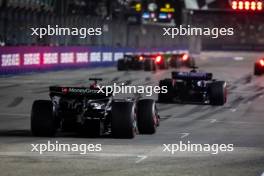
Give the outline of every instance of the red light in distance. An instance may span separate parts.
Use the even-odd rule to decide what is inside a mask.
[[[239,1],[238,5],[238,9],[242,10],[244,7],[244,3],[241,1]]]
[[[251,2],[247,1],[245,3],[245,10],[249,10],[250,8],[250,3]]]
[[[188,55],[186,54],[185,53],[182,57],[183,62],[184,61],[187,61],[188,59]]]
[[[256,2],[251,2],[251,10],[256,10]]]
[[[160,63],[162,59],[162,57],[161,56],[157,56],[155,60],[156,63]]]
[[[257,10],[262,10],[263,8],[263,3],[261,2],[257,2]]]
[[[234,10],[243,10],[250,11],[248,10],[255,11],[259,11],[263,10],[263,2],[258,0],[259,1],[253,1],[255,0],[249,1],[250,0],[245,1],[239,0],[233,0],[231,4],[231,8]]]
[[[232,1],[232,9],[236,10],[237,8],[237,1]]]
[[[141,55],[139,58],[140,61],[143,61],[144,59],[143,55],[142,57]]]
[[[259,62],[261,66],[264,66],[264,60],[262,58]]]

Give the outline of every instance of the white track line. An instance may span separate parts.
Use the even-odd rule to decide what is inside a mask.
[[[140,156],[136,156],[141,159],[139,159],[134,163],[139,163],[146,159],[147,158],[149,157],[145,155],[138,155]]]
[[[180,138],[182,139],[188,136],[189,136],[190,133],[180,133],[182,134]]]
[[[215,119],[211,119],[210,123],[214,123],[218,121]]]
[[[237,56],[233,58],[235,61],[240,61],[244,60],[244,57],[238,56]]]
[[[1,156],[16,157],[41,157],[54,158],[52,157],[59,158],[63,158],[82,157],[120,157],[135,157],[135,155],[133,154],[128,154],[110,153],[92,153],[82,154],[84,155],[77,153],[61,153],[55,152],[57,153],[47,152],[43,153],[45,154],[40,154],[36,152],[0,152],[0,158]],[[137,159],[135,162],[135,163],[139,163],[148,158],[148,156],[144,155],[136,155]]]
[[[236,112],[238,110],[236,108],[232,108],[231,110],[230,108],[231,112]]]

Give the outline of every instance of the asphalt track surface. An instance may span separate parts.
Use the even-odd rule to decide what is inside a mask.
[[[85,138],[70,134],[59,134],[54,138],[40,138],[32,137],[30,133],[30,113],[32,102],[36,99],[48,99],[48,85],[88,85],[88,77],[103,77],[108,83],[123,82],[132,85],[158,85],[158,80],[170,76],[170,71],[145,72],[141,71],[117,72],[115,68],[98,68],[89,70],[83,69],[79,70],[38,73],[0,78],[0,176],[14,175],[18,176],[53,175],[79,175],[106,176],[129,175],[170,176],[260,176],[264,174],[264,77],[253,77],[253,62],[264,53],[219,53],[211,52],[209,53],[202,53],[201,58],[197,60],[201,70],[213,72],[215,77],[228,81],[228,101],[226,105],[217,107],[207,105],[167,104],[158,104],[161,117],[161,124],[155,135],[139,135],[132,139],[113,139],[108,137],[96,138]],[[31,151],[31,144],[45,143],[49,140],[72,144],[102,144],[102,152],[91,152],[85,155],[81,155],[77,152],[53,152],[41,154]],[[216,155],[206,152],[177,152],[173,154],[163,152],[164,148],[163,144],[177,144],[181,141],[185,142],[189,141],[194,144],[234,144],[234,152],[221,152]],[[156,95],[152,97],[157,99]]]

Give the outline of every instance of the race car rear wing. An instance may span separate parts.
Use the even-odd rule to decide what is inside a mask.
[[[196,72],[172,72],[172,77],[173,79],[186,80],[203,80],[205,81],[212,80],[213,76],[213,74],[212,73]]]

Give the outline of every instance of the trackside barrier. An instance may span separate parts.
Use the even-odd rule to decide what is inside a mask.
[[[53,71],[58,70],[68,69],[85,68],[102,67],[113,66],[116,62],[116,61],[124,56],[124,54],[144,54],[165,53],[169,53],[187,52],[187,50],[182,48],[174,49],[176,48],[153,48],[149,49],[143,48],[118,48],[96,47],[27,47],[23,46],[21,47],[0,47],[0,75],[9,75],[33,72]]]

